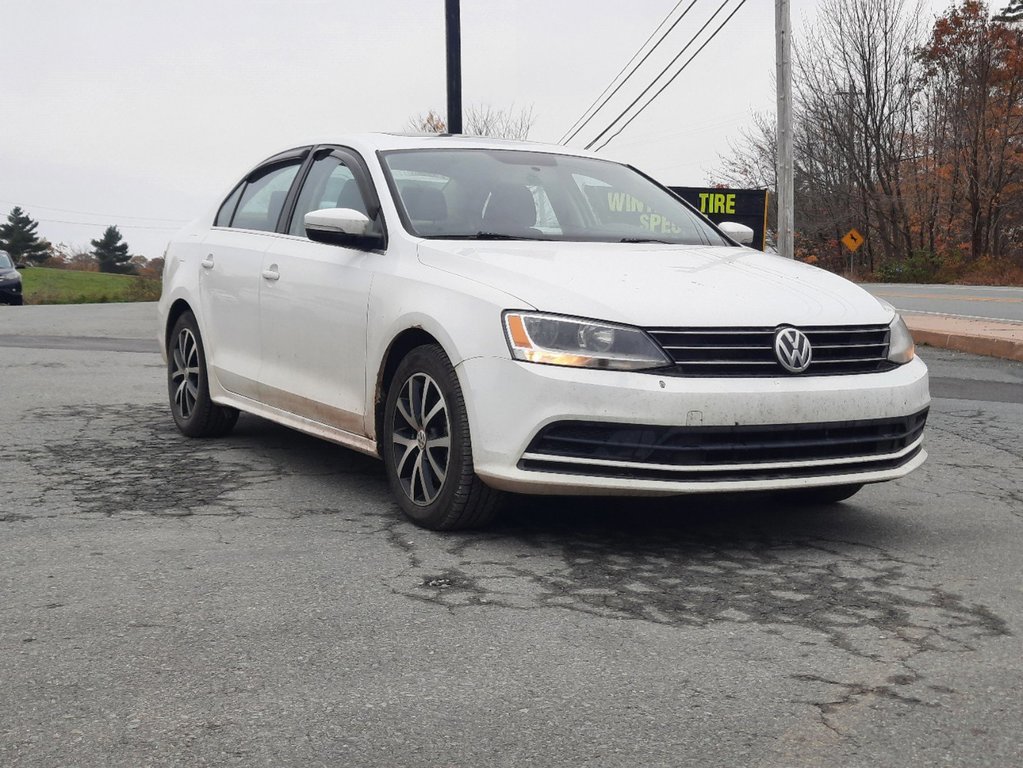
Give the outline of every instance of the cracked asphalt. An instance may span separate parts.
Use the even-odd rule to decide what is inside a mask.
[[[936,394],[926,435],[929,462],[903,481],[869,487],[841,506],[796,509],[763,497],[589,500],[514,498],[499,526],[482,533],[443,535],[420,530],[400,519],[377,461],[244,415],[229,439],[191,440],[176,433],[165,402],[163,368],[152,344],[153,305],[88,308],[0,308],[0,745],[0,766],[20,766],[1019,766],[1023,752],[1023,365],[924,348]]]

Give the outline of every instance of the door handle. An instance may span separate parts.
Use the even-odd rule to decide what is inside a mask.
[[[213,254],[207,254],[201,262],[201,266],[205,269],[212,269],[214,266],[214,259]]]
[[[262,277],[267,280],[271,281],[275,281],[280,278],[280,274],[277,269],[277,265],[271,265],[271,267],[262,271]]]

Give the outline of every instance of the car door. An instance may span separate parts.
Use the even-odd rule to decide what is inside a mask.
[[[352,208],[371,215],[382,226],[382,217],[368,176],[358,156],[334,147],[318,150],[299,190],[287,230],[279,235],[264,254],[260,294],[260,333],[263,345],[260,399],[275,407],[354,434],[365,435],[367,306],[376,252],[314,242],[306,238],[303,217],[309,211],[327,208]]]
[[[248,175],[224,203],[212,228],[203,239],[200,263],[199,290],[204,339],[209,368],[225,389],[246,397],[257,398],[262,349],[259,334],[259,297],[263,253],[269,246],[287,195],[300,167],[301,155],[267,163]]]

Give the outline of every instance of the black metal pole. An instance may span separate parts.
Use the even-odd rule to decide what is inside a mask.
[[[460,50],[460,0],[445,0],[446,8],[447,95],[447,132],[454,134],[462,133],[461,59]]]

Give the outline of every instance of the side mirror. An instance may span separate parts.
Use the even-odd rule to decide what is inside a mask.
[[[347,208],[318,209],[305,214],[304,221],[307,236],[313,241],[342,246],[366,249],[382,247],[383,237],[375,231],[373,222],[362,212]]]
[[[747,226],[734,222],[723,222],[717,225],[719,229],[732,239],[743,245],[749,245],[753,242],[754,234],[754,230]]]

